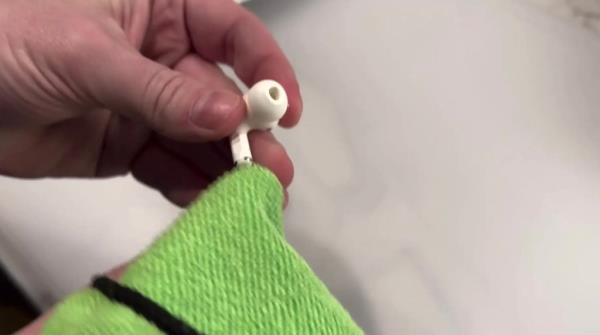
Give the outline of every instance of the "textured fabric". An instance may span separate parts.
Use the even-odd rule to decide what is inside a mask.
[[[282,225],[282,209],[283,192],[275,176],[262,167],[252,166],[237,169],[223,177],[180,217],[176,224],[130,265],[120,281],[123,285],[137,290],[201,332],[210,335],[301,335],[350,335],[362,333],[347,313],[312,272],[309,267],[284,239]],[[45,335],[106,335],[161,334],[152,324],[125,307],[111,302],[94,290],[86,290],[73,296],[60,305],[44,330]]]

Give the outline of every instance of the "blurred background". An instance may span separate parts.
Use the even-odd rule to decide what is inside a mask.
[[[600,3],[595,0],[394,0],[254,0],[245,4],[267,23],[295,65],[303,90],[306,114],[297,129],[276,131],[295,161],[296,175],[286,216],[286,235],[369,335],[477,334],[600,334],[600,269],[597,265],[600,245]],[[26,181],[0,178],[0,262],[36,308],[43,311],[67,294],[85,285],[91,276],[132,258],[180,213],[157,194],[126,177],[102,181],[64,180]],[[36,312],[2,281],[0,295],[0,325],[10,319],[20,323]]]

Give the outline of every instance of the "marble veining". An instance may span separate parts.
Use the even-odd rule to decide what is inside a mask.
[[[526,0],[551,14],[574,22],[587,29],[596,33],[600,33],[600,0]]]

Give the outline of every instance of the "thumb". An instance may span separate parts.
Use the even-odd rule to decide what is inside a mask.
[[[152,61],[135,52],[124,51],[105,68],[96,70],[93,76],[95,80],[93,93],[97,100],[106,107],[114,111],[142,121],[155,131],[172,139],[191,141],[213,140],[225,137],[233,133],[245,115],[245,105],[241,96],[230,91],[204,85],[184,74]]]

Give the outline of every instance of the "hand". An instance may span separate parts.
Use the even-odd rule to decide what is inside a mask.
[[[45,313],[16,333],[15,335],[41,335],[45,324],[52,315],[53,309],[48,310],[50,311],[43,312]],[[118,281],[122,276],[127,268],[127,264],[123,264],[109,271],[104,275],[116,281]]]
[[[262,79],[275,79],[285,87],[289,97],[290,106],[280,124],[289,128],[297,123],[301,112],[301,100],[298,85],[291,66],[263,24],[244,8],[228,0],[42,0],[20,1],[0,0],[0,174],[26,178],[71,176],[75,177],[112,176],[130,172],[140,181],[160,191],[170,200],[179,205],[186,205],[210,182],[232,166],[226,137],[233,132],[245,115],[245,107],[237,87],[215,64],[222,63],[231,64],[237,76],[249,86]],[[293,166],[284,149],[269,132],[252,133],[251,142],[256,162],[273,170],[284,186],[288,186],[293,176]]]

